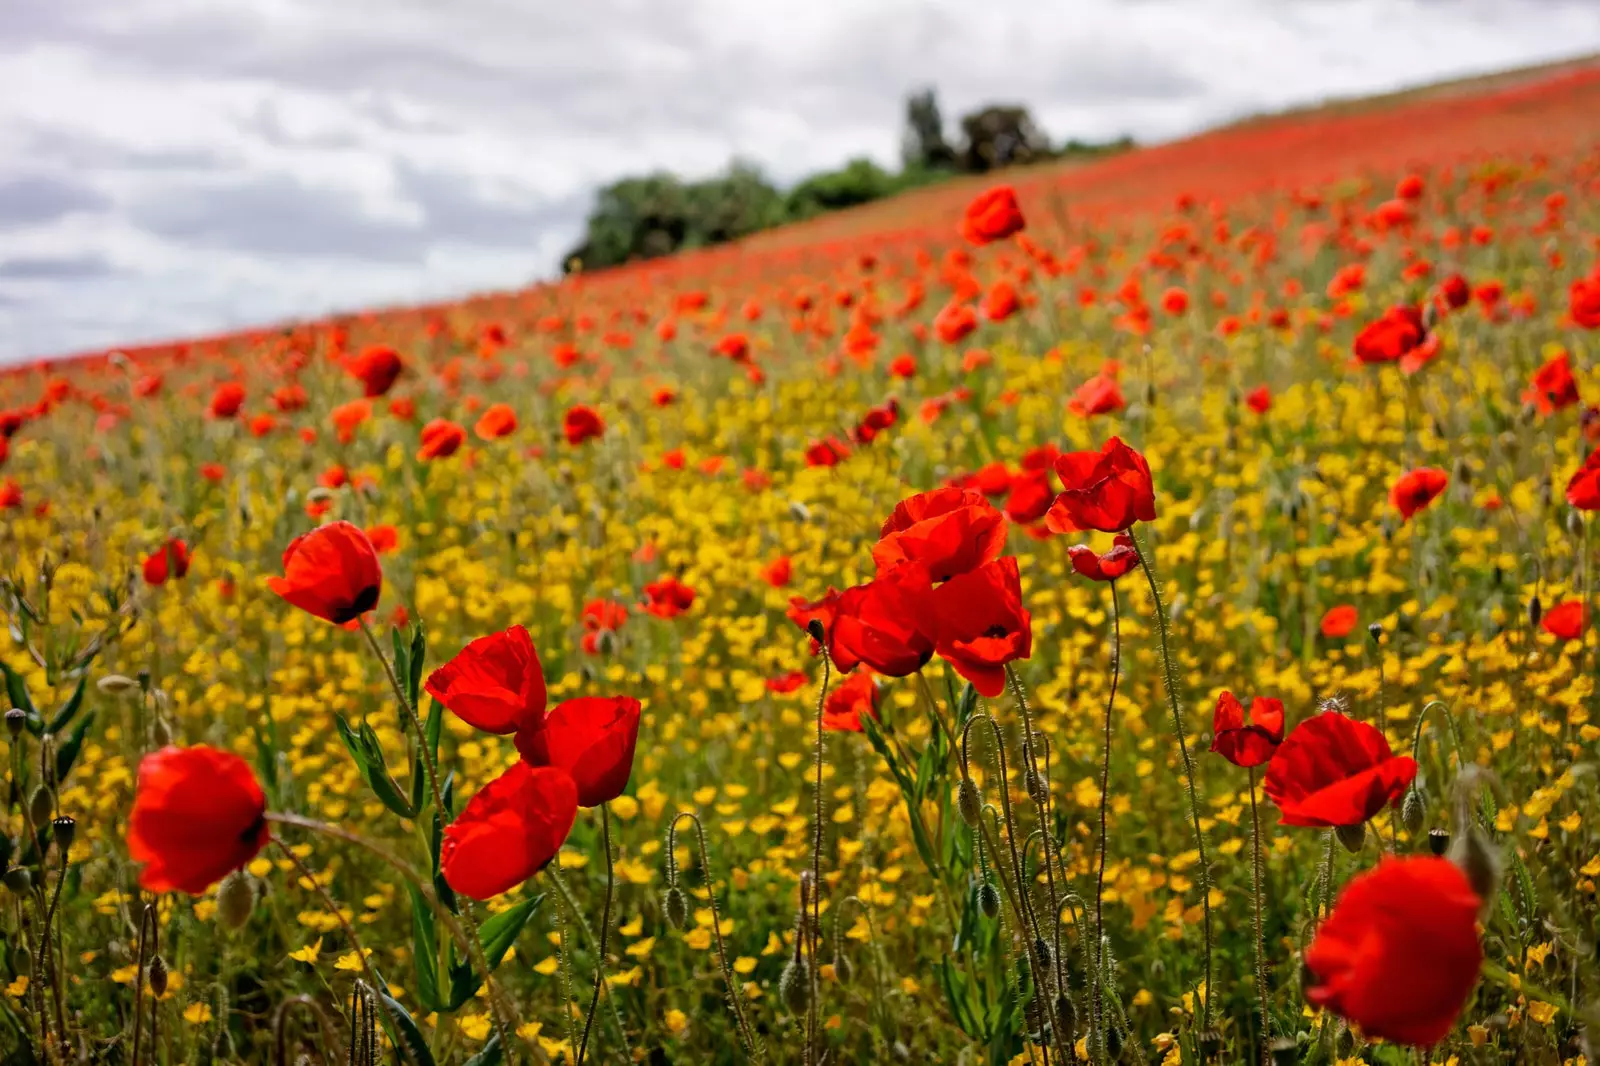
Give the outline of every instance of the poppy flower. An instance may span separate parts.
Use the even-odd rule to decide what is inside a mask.
[[[130,858],[144,865],[138,883],[151,892],[180,891],[195,895],[251,861],[269,841],[265,796],[248,763],[237,755],[202,745],[185,748],[169,746],[145,756],[139,764],[137,786],[126,835]]]
[[[934,652],[934,639],[921,628],[924,598],[930,586],[926,569],[919,564],[907,562],[885,570],[872,581],[851,588],[813,604],[792,604],[789,616],[804,627],[814,618],[823,623],[830,655],[839,671],[847,673],[863,662],[877,673],[893,677],[907,676],[924,666]]]
[[[1057,458],[1055,468],[1063,487],[1045,517],[1051,531],[1061,533],[1090,529],[1115,533],[1128,529],[1137,521],[1153,521],[1156,517],[1152,477],[1145,457],[1113,436],[1099,452],[1091,451],[1064,453]]]
[[[243,405],[246,395],[243,386],[235,382],[228,382],[219,385],[213,394],[209,407],[210,417],[220,420],[230,419],[237,416]]]
[[[377,525],[365,529],[365,533],[374,550],[381,555],[394,551],[398,545],[398,533],[393,525]]]
[[[1110,582],[1124,575],[1138,564],[1139,556],[1132,536],[1121,534],[1115,537],[1111,550],[1099,555],[1086,545],[1076,545],[1068,548],[1069,561],[1076,572],[1093,580]]]
[[[1332,639],[1340,639],[1349,635],[1357,625],[1358,615],[1356,608],[1350,605],[1338,605],[1329,609],[1324,615],[1320,623],[1320,631],[1323,636]]]
[[[940,310],[934,321],[934,330],[939,339],[946,344],[957,344],[974,331],[978,325],[977,316],[970,306],[959,302],[953,301]]]
[[[1272,399],[1270,389],[1265,384],[1250,391],[1245,397],[1245,403],[1253,412],[1259,415],[1264,415],[1271,409]]]
[[[1176,316],[1185,312],[1189,304],[1189,298],[1187,293],[1183,288],[1171,287],[1164,292],[1161,299],[1161,306],[1166,313]]]
[[[386,394],[403,371],[403,363],[398,353],[391,347],[384,345],[370,345],[347,363],[348,372],[363,383],[364,397],[373,398]]]
[[[1004,549],[1009,520],[980,493],[949,487],[915,495],[899,502],[880,530],[880,538],[872,550],[873,561],[880,572],[910,560],[924,565],[932,582],[943,582],[958,573],[973,570],[998,557]]]
[[[1023,524],[1033,523],[1044,517],[1052,505],[1055,495],[1049,469],[1025,469],[1012,478],[1003,508],[1006,516],[1015,522]]]
[[[1031,656],[1031,617],[1022,602],[1017,558],[1007,555],[967,573],[957,575],[925,597],[924,614],[938,653],[984,697],[994,698],[1005,690],[1005,664]]]
[[[1230,691],[1225,691],[1218,697],[1213,716],[1213,741],[1210,750],[1219,754],[1239,768],[1253,768],[1269,761],[1284,737],[1284,711],[1282,701],[1276,698],[1252,697],[1248,723],[1240,700]]]
[[[780,556],[762,568],[762,577],[764,581],[774,588],[780,588],[789,585],[792,575],[792,562],[788,556]]]
[[[142,573],[145,583],[152,586],[160,586],[170,578],[181,579],[188,573],[191,556],[189,547],[182,539],[170,539],[156,552],[146,558],[142,566]]]
[[[538,655],[528,630],[517,624],[503,632],[477,638],[466,645],[454,658],[430,674],[424,687],[439,703],[471,726],[489,733],[508,735],[543,720],[546,704],[546,685]]]
[[[576,784],[577,805],[592,808],[620,796],[626,788],[632,769],[640,721],[641,703],[630,697],[583,697],[565,701],[550,711],[541,724],[527,726],[517,732],[516,747],[528,764],[541,767],[550,766],[566,771]]]
[[[435,419],[424,426],[421,432],[421,444],[416,457],[423,462],[450,457],[456,453],[465,440],[465,431],[456,423],[443,419]]]
[[[1430,344],[1436,352],[1438,339],[1430,335],[1424,323],[1421,310],[1414,306],[1406,305],[1391,308],[1380,318],[1363,328],[1354,342],[1354,353],[1360,362],[1368,364],[1408,361],[1412,363],[1425,362],[1434,354],[1426,350]]]
[[[1264,779],[1264,792],[1281,810],[1281,824],[1293,826],[1333,827],[1361,825],[1385,807],[1397,802],[1418,771],[1416,762],[1408,756],[1395,756],[1382,730],[1333,710],[1312,716],[1291,732],[1272,756]]]
[[[1560,409],[1577,404],[1580,400],[1578,387],[1571,368],[1570,355],[1563,351],[1542,365],[1533,375],[1529,389],[1522,394],[1523,402],[1533,404],[1540,415],[1549,415]]]
[[[982,306],[983,318],[996,322],[1006,320],[1021,307],[1020,298],[1014,286],[1009,282],[1002,279],[994,284],[986,294]]]
[[[674,618],[688,610],[695,602],[696,594],[692,588],[682,583],[676,576],[670,575],[658,581],[649,583],[643,587],[647,598],[645,609],[648,613],[664,619]]]
[[[1586,622],[1586,610],[1584,602],[1574,600],[1561,603],[1543,613],[1540,624],[1545,631],[1563,641],[1577,640],[1581,638]]]
[[[1391,489],[1390,498],[1392,505],[1408,520],[1419,511],[1424,509],[1447,488],[1449,477],[1442,469],[1425,467],[1407,472],[1397,479]]]
[[[1567,486],[1565,496],[1571,506],[1581,511],[1591,511],[1600,510],[1600,450],[1596,450],[1588,456],[1582,467],[1572,475]]]
[[[1448,309],[1457,310],[1465,306],[1470,302],[1471,294],[1470,286],[1466,278],[1459,274],[1452,274],[1441,282],[1439,286],[1439,294],[1440,300]]]
[[[20,484],[13,479],[8,479],[0,484],[0,510],[20,510],[23,505],[23,494]]]
[[[768,678],[765,682],[766,691],[777,694],[787,694],[795,692],[806,684],[808,677],[805,672],[796,670],[776,677]]]
[[[1068,404],[1068,409],[1075,414],[1084,417],[1118,412],[1126,407],[1126,401],[1116,377],[1101,372],[1084,381],[1076,391]]]
[[[605,425],[600,415],[594,408],[582,404],[572,406],[565,414],[563,420],[563,433],[568,445],[577,446],[589,440],[602,436],[605,430]]]
[[[1419,1047],[1435,1046],[1446,1038],[1477,981],[1483,957],[1477,926],[1481,901],[1462,869],[1443,857],[1384,858],[1373,870],[1356,875],[1343,889],[1305,954],[1306,998],[1312,1006],[1327,1009],[1359,1027],[1364,1036]]]
[[[804,456],[807,467],[834,467],[848,457],[850,451],[847,445],[835,437],[831,437],[825,440],[813,442],[805,450]]]
[[[444,829],[440,857],[441,871],[452,890],[482,902],[522,884],[555,857],[576,819],[578,788],[570,774],[561,769],[518,762],[478,792],[457,818]]]
[[[966,208],[959,228],[962,236],[972,244],[981,245],[1004,239],[1025,229],[1025,222],[1013,186],[999,185],[982,192],[970,202]]]
[[[1586,329],[1600,329],[1600,275],[1596,275],[1574,281],[1569,288],[1569,314],[1575,324]]]
[[[518,423],[515,413],[509,404],[497,403],[487,408],[474,426],[474,431],[479,438],[486,441],[502,438],[516,431]]]
[[[888,371],[891,376],[906,380],[914,378],[917,372],[917,363],[913,356],[908,353],[903,353],[893,358],[888,367]]]
[[[336,624],[351,622],[376,606],[381,593],[382,571],[376,554],[362,529],[346,521],[338,521],[315,529],[294,539],[285,550],[283,560],[285,576],[268,578],[269,588],[289,603],[317,617]]]
[[[824,702],[821,725],[825,732],[864,732],[862,715],[878,718],[878,685],[871,673],[864,670],[850,675],[832,689]]]

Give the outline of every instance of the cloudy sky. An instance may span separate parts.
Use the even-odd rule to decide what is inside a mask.
[[[523,284],[551,273],[578,235],[592,190],[614,177],[660,167],[700,176],[739,154],[783,182],[860,154],[895,161],[904,91],[923,84],[937,87],[948,119],[984,101],[1024,101],[1052,136],[1168,138],[1250,112],[1600,50],[1600,2],[1591,0],[720,0],[0,0],[0,360],[50,354]]]

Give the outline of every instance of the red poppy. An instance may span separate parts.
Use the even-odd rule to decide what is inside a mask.
[[[509,404],[496,403],[486,409],[475,425],[474,431],[479,438],[486,441],[502,438],[516,431],[518,423],[515,413]]]
[[[1218,697],[1213,716],[1213,740],[1210,750],[1219,754],[1236,766],[1247,769],[1269,761],[1284,738],[1284,711],[1282,701],[1276,698],[1252,697],[1248,724],[1241,701],[1230,691],[1225,691]]]
[[[473,727],[494,734],[506,735],[542,721],[546,705],[546,684],[537,651],[527,630],[519,624],[504,631],[475,639],[466,645],[455,657],[429,675],[424,689],[445,707]]]
[[[1004,549],[1008,526],[1007,518],[980,493],[949,487],[915,495],[899,502],[880,530],[880,538],[871,551],[879,572],[911,560],[924,565],[932,582],[943,582],[958,573],[973,570],[998,557]]]
[[[805,450],[805,459],[807,467],[834,467],[850,455],[850,448],[842,441],[835,437],[831,437],[825,440],[813,442]]]
[[[613,631],[621,627],[628,617],[628,611],[625,605],[614,601],[604,600],[594,600],[586,603],[581,612],[581,622],[587,632]]]
[[[1446,307],[1452,310],[1457,310],[1467,305],[1470,300],[1471,294],[1470,286],[1467,280],[1461,274],[1452,274],[1441,282],[1439,286],[1439,297]]]
[[[605,424],[598,412],[592,407],[582,404],[571,407],[565,414],[563,420],[563,434],[568,444],[574,446],[602,436],[605,430]]]
[[[243,386],[235,382],[227,382],[217,387],[210,402],[209,413],[213,419],[230,419],[236,417],[243,405],[246,395]]]
[[[1356,626],[1358,619],[1358,613],[1355,607],[1350,605],[1338,605],[1329,609],[1324,615],[1320,623],[1320,631],[1323,636],[1332,639],[1338,639],[1348,636]]]
[[[796,670],[776,677],[768,678],[764,684],[768,692],[776,694],[788,694],[796,691],[806,684],[808,676],[805,672]]]
[[[1022,602],[1018,564],[1015,557],[1005,556],[967,573],[957,575],[925,597],[926,623],[934,636],[937,653],[984,696],[991,698],[1001,695],[1005,686],[1005,664],[1031,656],[1031,617]]]
[[[902,353],[894,358],[887,368],[890,375],[898,378],[908,380],[915,377],[917,370],[916,360],[908,353]]]
[[[452,890],[480,901],[493,898],[523,883],[554,858],[569,834],[576,817],[578,788],[570,774],[560,768],[531,766],[519,761],[478,792],[454,821],[444,829],[440,857],[441,871]]]
[[[880,573],[874,580],[830,596],[815,604],[793,603],[788,615],[804,628],[813,618],[822,621],[830,654],[839,670],[847,673],[862,663],[881,674],[894,677],[906,676],[921,668],[932,657],[935,641],[918,625],[929,583],[926,569],[915,563],[903,563]]]
[[[1331,710],[1314,716],[1293,730],[1273,754],[1264,781],[1265,794],[1280,807],[1282,824],[1293,826],[1332,827],[1361,825],[1387,806],[1397,802],[1418,771],[1416,762],[1408,756],[1395,756],[1381,729]]]
[[[1586,329],[1600,329],[1600,274],[1573,281],[1569,289],[1569,314],[1575,324]]]
[[[309,397],[304,387],[297,383],[291,383],[275,390],[271,395],[271,400],[275,408],[282,413],[292,413],[306,407],[309,401]]]
[[[1101,372],[1084,381],[1075,392],[1067,407],[1070,411],[1083,417],[1118,412],[1127,406],[1117,378]]]
[[[1103,554],[1098,554],[1086,545],[1076,545],[1068,548],[1069,559],[1076,572],[1093,580],[1111,582],[1122,576],[1138,565],[1139,556],[1132,536],[1120,534],[1114,538],[1113,547]]]
[[[792,575],[792,563],[788,556],[780,556],[762,568],[762,579],[775,588],[779,588],[789,585]]]
[[[1015,522],[1025,524],[1032,523],[1044,517],[1051,507],[1055,496],[1049,468],[1039,469],[1025,469],[1012,478],[1004,505],[1005,515]]]
[[[382,573],[377,556],[363,531],[348,521],[339,521],[315,529],[292,540],[283,554],[284,576],[268,578],[269,588],[289,603],[319,618],[338,624],[351,622],[376,606],[381,593]]]
[[[1416,513],[1430,505],[1446,488],[1449,478],[1447,473],[1441,469],[1425,467],[1410,471],[1402,475],[1391,488],[1390,499],[1393,506],[1408,520]]]
[[[359,355],[352,358],[347,367],[350,374],[362,382],[364,394],[367,398],[382,396],[389,390],[402,372],[403,364],[399,354],[391,347],[384,345],[372,345],[365,348]]]
[[[658,617],[668,619],[674,618],[688,610],[695,603],[696,593],[692,588],[682,583],[676,576],[669,575],[659,581],[648,583],[643,587],[647,600],[645,608],[647,612]]]
[[[1600,448],[1588,456],[1582,467],[1572,475],[1567,486],[1565,496],[1570,505],[1581,511],[1591,511],[1600,510]]]
[[[1008,318],[1020,308],[1021,304],[1020,298],[1014,286],[1009,282],[1002,279],[994,284],[987,293],[982,305],[983,317],[990,321],[1002,321]]]
[[[878,684],[870,672],[863,670],[850,675],[832,689],[824,702],[822,714],[822,727],[825,731],[852,732],[864,732],[862,717],[866,714],[878,719]]]
[[[381,555],[394,551],[398,545],[398,533],[394,526],[388,525],[379,525],[366,528],[365,532],[374,550]]]
[[[1561,603],[1553,607],[1543,614],[1540,624],[1544,630],[1561,640],[1568,641],[1580,639],[1586,624],[1586,608],[1584,602],[1573,600]]]
[[[1254,412],[1259,415],[1265,415],[1270,409],[1272,402],[1271,390],[1266,385],[1262,385],[1246,394],[1245,399],[1246,405]]]
[[[0,485],[0,510],[10,510],[21,509],[23,505],[23,496],[20,484],[14,480],[9,478]]]
[[[145,756],[139,764],[137,786],[127,832],[129,854],[133,861],[145,864],[138,882],[151,892],[180,891],[198,895],[231,872],[249,863],[269,841],[265,796],[248,763],[237,755],[201,745],[187,748],[169,746]]]
[[[1161,300],[1161,305],[1164,311],[1171,315],[1179,315],[1188,309],[1189,299],[1187,292],[1183,288],[1174,287],[1166,290],[1163,294]]]
[[[1306,998],[1311,1005],[1331,1011],[1358,1027],[1364,1036],[1424,1048],[1445,1040],[1477,981],[1483,957],[1476,923],[1482,902],[1461,869],[1443,857],[1384,858],[1375,869],[1355,876],[1344,888],[1306,953]]]
[[[1522,398],[1524,403],[1531,403],[1541,415],[1549,415],[1560,409],[1577,404],[1580,400],[1578,386],[1571,369],[1570,355],[1563,351],[1542,365],[1533,375],[1529,389],[1524,392]]]
[[[1137,521],[1153,521],[1156,517],[1153,483],[1149,467],[1143,455],[1126,445],[1118,437],[1111,437],[1099,452],[1087,451],[1064,453],[1057,458],[1055,468],[1063,487],[1046,516],[1046,523],[1053,532],[1062,533],[1089,529],[1115,533],[1128,529]]]
[[[165,583],[169,578],[182,579],[188,572],[191,557],[189,546],[181,539],[169,539],[162,548],[145,559],[142,566],[143,579],[148,585],[159,586]]]
[[[1414,306],[1406,305],[1391,308],[1379,319],[1364,327],[1354,342],[1354,352],[1358,360],[1366,364],[1393,362],[1403,362],[1402,371],[1408,366],[1421,366],[1437,353],[1438,338],[1430,335],[1424,323],[1421,310]]]
[[[953,301],[940,310],[934,321],[935,333],[943,343],[952,344],[958,343],[974,331],[978,325],[977,316],[970,306],[957,301]]]
[[[961,235],[972,244],[980,245],[1002,240],[1025,229],[1025,223],[1013,186],[999,185],[982,192],[970,202],[965,210],[960,226]]]
[[[541,725],[525,727],[517,732],[516,745],[525,760],[532,766],[553,766],[568,772],[577,785],[577,805],[591,808],[621,796],[627,785],[633,765],[642,704],[630,697],[614,697],[586,697],[568,700],[551,710]]]

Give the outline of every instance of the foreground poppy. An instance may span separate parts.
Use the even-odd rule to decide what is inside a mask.
[[[1031,656],[1031,616],[1022,603],[1018,559],[1008,555],[968,573],[957,575],[926,597],[926,624],[934,637],[937,653],[984,696],[994,698],[1005,689],[1005,664]]]
[[[1118,437],[1111,437],[1101,450],[1064,453],[1057,458],[1055,468],[1063,487],[1046,516],[1047,527],[1058,533],[1092,530],[1115,533],[1129,529],[1137,521],[1153,521],[1156,517],[1153,484],[1149,467],[1143,455],[1126,445]]]
[[[180,579],[187,575],[191,557],[189,546],[183,540],[174,538],[169,540],[156,552],[147,557],[142,564],[142,576],[147,585],[160,586],[170,578]]]
[[[1408,756],[1395,756],[1383,731],[1333,710],[1312,716],[1291,732],[1272,756],[1264,780],[1264,793],[1280,808],[1282,825],[1311,827],[1348,827],[1361,825],[1398,799],[1417,774],[1417,763]]]
[[[480,901],[491,899],[523,883],[555,857],[571,830],[577,811],[578,786],[564,769],[518,762],[478,792],[454,821],[444,829],[439,863],[446,881],[454,891]]]
[[[522,625],[516,625],[502,632],[471,640],[454,658],[428,675],[425,690],[442,705],[471,726],[489,733],[507,735],[542,722],[548,697],[542,667],[530,635]]]
[[[641,705],[637,699],[625,697],[585,697],[567,700],[550,711],[541,724],[527,726],[516,734],[516,745],[524,760],[534,766],[554,766],[569,773],[576,784],[577,805],[591,808],[621,796],[631,775],[640,721]]]
[[[998,557],[1005,547],[1008,519],[979,493],[949,486],[913,496],[899,502],[880,530],[880,539],[871,549],[874,562],[880,572],[910,560],[926,566],[931,580],[937,583],[974,569]]]
[[[1310,1004],[1333,1012],[1359,1028],[1363,1036],[1426,1048],[1445,1040],[1478,979],[1483,956],[1476,924],[1481,901],[1460,869],[1445,858],[1428,857],[1384,858],[1374,870],[1357,875],[1345,887],[1305,953],[1306,997]]]
[[[1419,511],[1424,509],[1445,490],[1450,476],[1441,469],[1425,467],[1407,472],[1397,479],[1391,489],[1390,498],[1392,504],[1407,521]]]
[[[1025,223],[1013,186],[999,185],[982,192],[970,202],[965,210],[960,227],[961,235],[971,243],[980,245],[1002,240],[1024,230]]]
[[[863,670],[850,675],[830,691],[823,705],[821,728],[830,732],[864,732],[863,715],[878,719],[878,684],[869,671]]]
[[[916,563],[904,563],[880,574],[877,578],[812,605],[798,604],[791,607],[790,617],[805,626],[813,617],[823,622],[829,651],[838,670],[847,673],[863,662],[877,673],[893,677],[907,676],[924,666],[933,654],[934,641],[920,626],[923,598],[930,587],[926,570]]]
[[[145,864],[139,876],[139,885],[152,892],[180,891],[198,895],[236,869],[247,865],[269,841],[265,796],[248,763],[237,755],[202,745],[185,748],[170,746],[145,756],[140,762],[135,796],[126,836],[131,860]]]
[[[1236,766],[1243,768],[1256,767],[1270,760],[1284,738],[1284,711],[1282,701],[1276,698],[1252,697],[1248,723],[1243,705],[1231,691],[1225,691],[1218,697],[1213,716],[1213,740],[1210,750],[1221,755]]]
[[[382,574],[376,553],[363,531],[352,523],[341,521],[317,528],[292,540],[283,554],[284,576],[268,578],[269,588],[289,603],[319,618],[341,625],[353,621],[376,606],[381,594]]]

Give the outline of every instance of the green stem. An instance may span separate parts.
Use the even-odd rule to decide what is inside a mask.
[[[1261,1020],[1260,1039],[1264,1066],[1272,1066],[1271,1046],[1273,1030],[1269,1006],[1263,919],[1263,889],[1264,875],[1261,831],[1256,792],[1256,770],[1253,766],[1249,770],[1249,785],[1252,837],[1252,884],[1254,908],[1254,929],[1255,973]]]
[[[1099,1043],[1091,1042],[1091,1056],[1102,1061],[1106,1047],[1104,1036],[1104,1015],[1101,982],[1104,971],[1105,936],[1103,921],[1103,894],[1107,864],[1108,812],[1108,789],[1111,758],[1112,716],[1120,674],[1120,608],[1114,580],[1110,584],[1113,613],[1113,639],[1111,657],[1110,691],[1107,699],[1103,728],[1103,756],[1100,780],[1099,827],[1099,850],[1095,902],[1095,919],[1096,953],[1091,995],[1091,1037],[1099,1037]]]
[[[608,807],[604,802],[600,806],[603,846],[606,864],[606,886],[599,938],[594,986],[590,1004],[587,1012],[577,1053],[577,1063],[581,1066],[584,1060],[589,1037],[604,980],[615,881]]]

